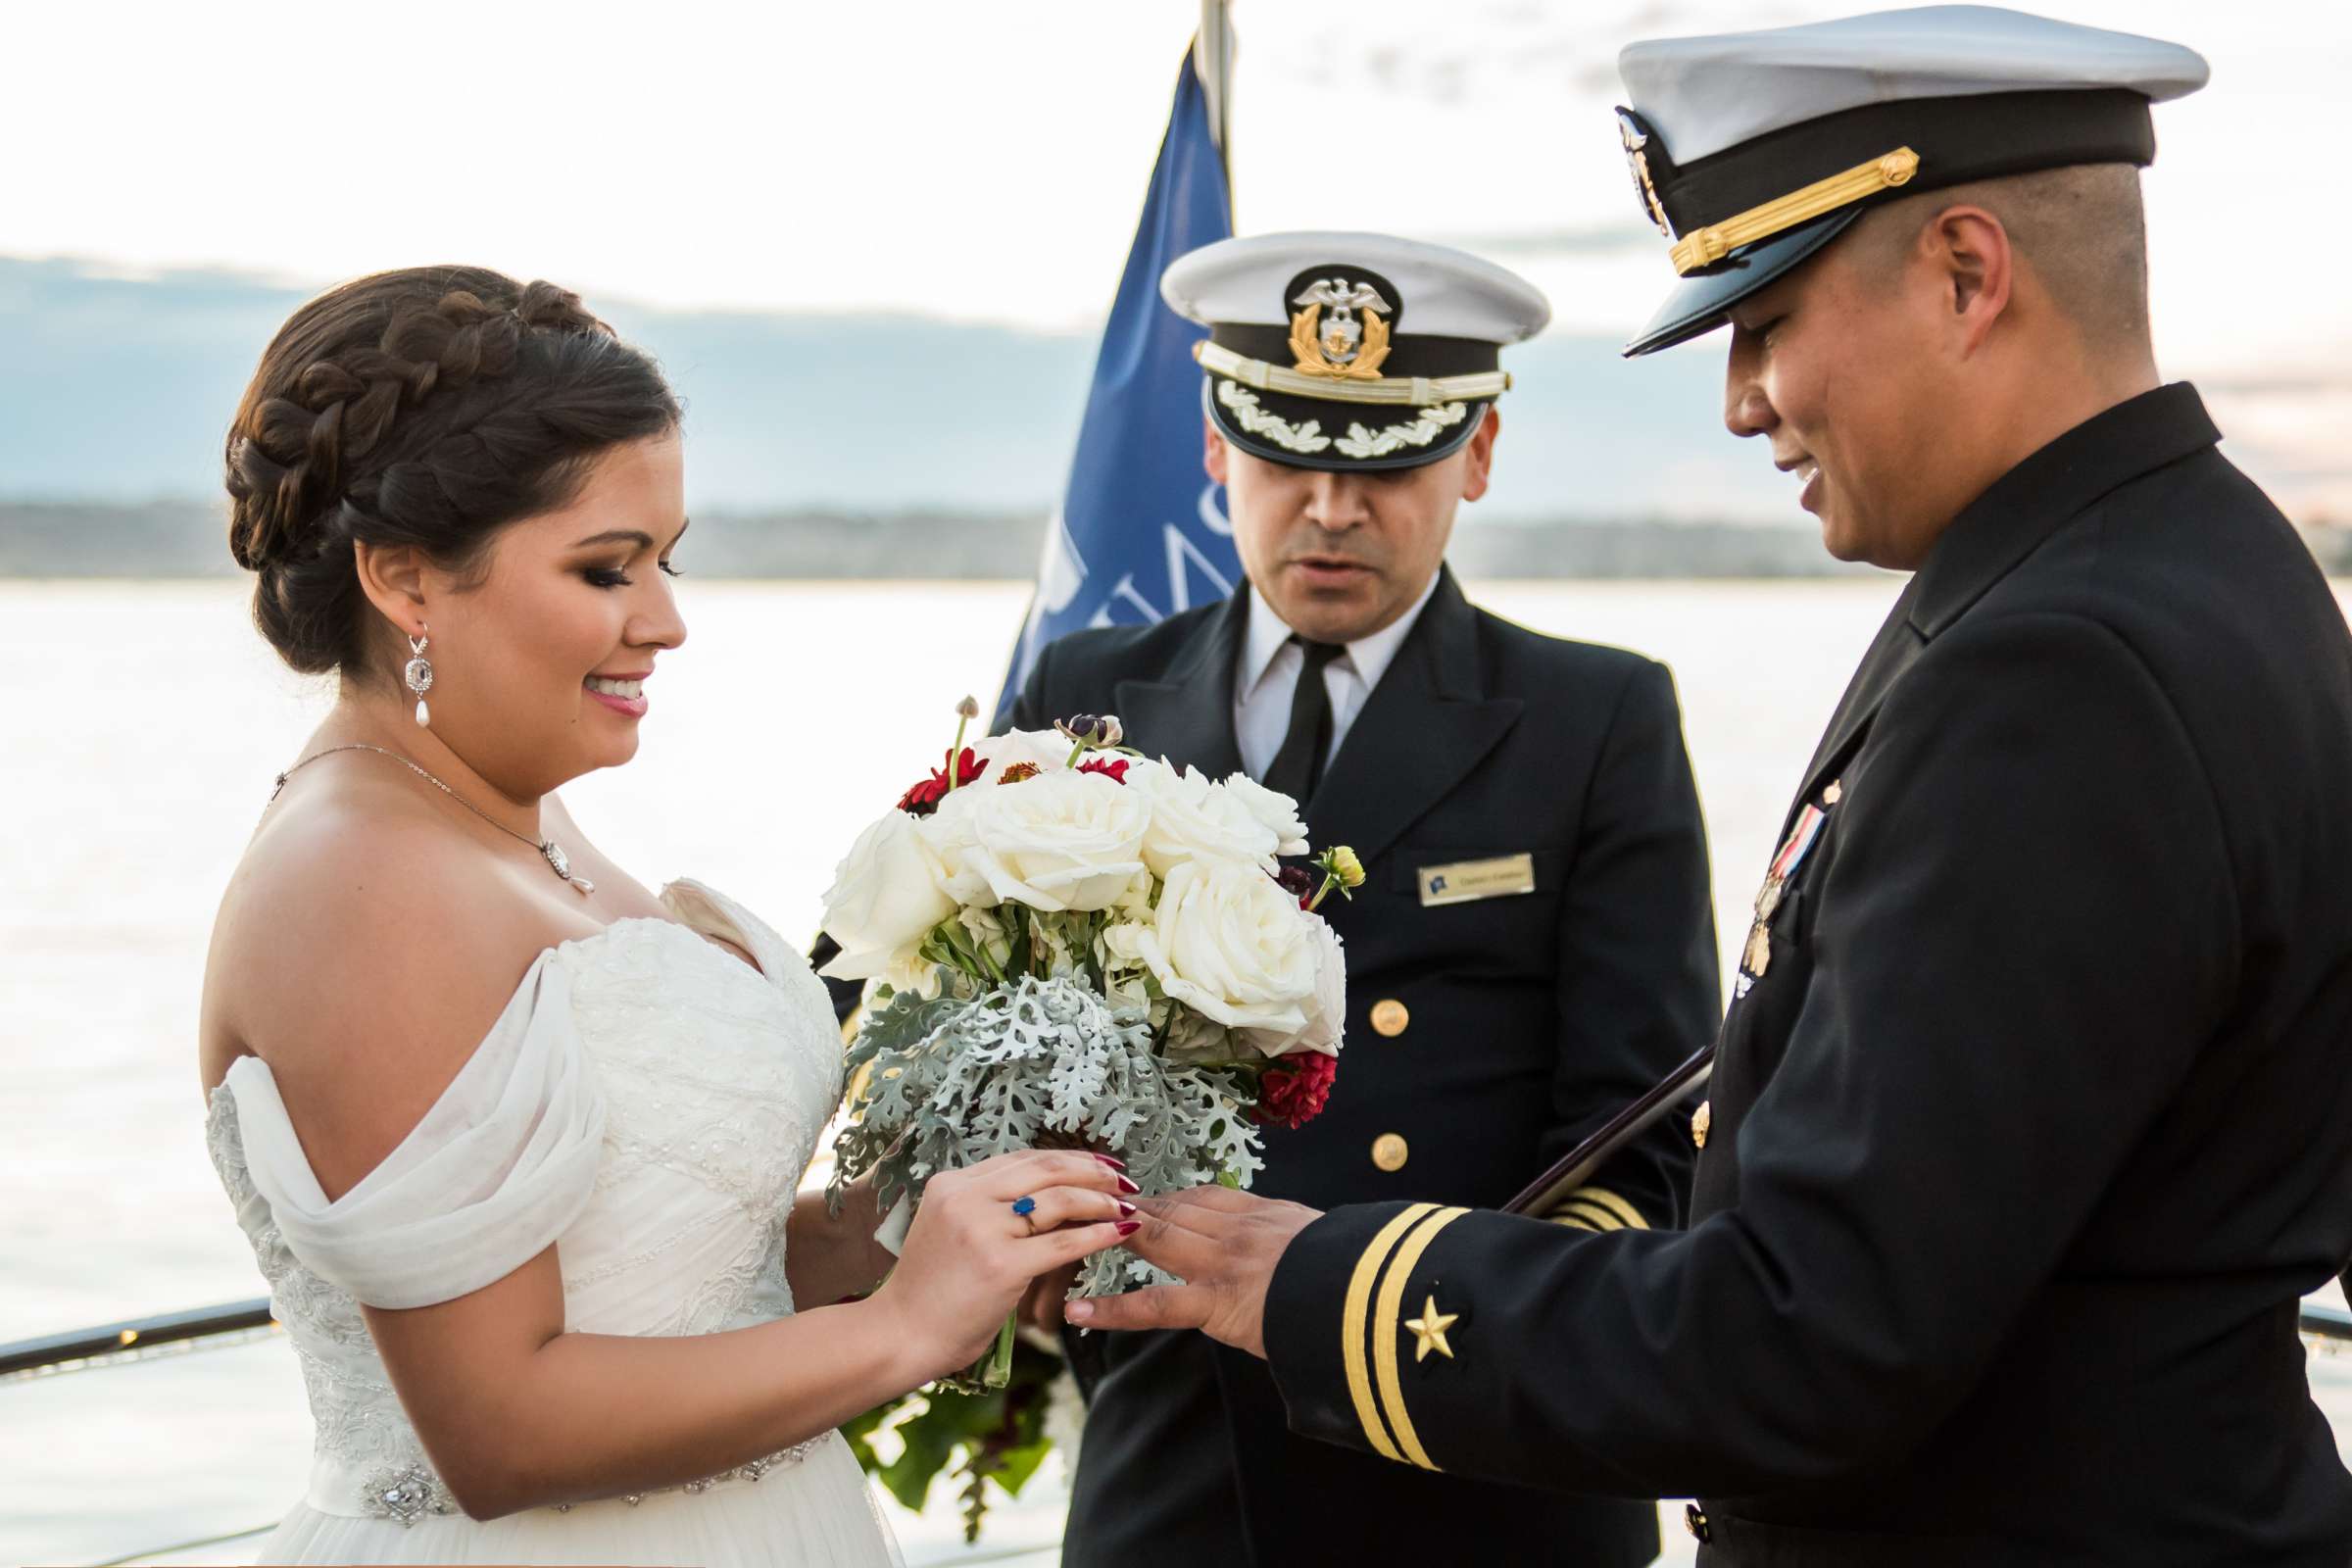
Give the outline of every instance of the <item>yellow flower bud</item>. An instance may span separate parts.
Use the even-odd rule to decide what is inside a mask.
[[[1344,845],[1332,847],[1327,853],[1326,858],[1330,873],[1337,878],[1344,888],[1350,890],[1360,887],[1365,880],[1365,874],[1359,859],[1351,848]]]

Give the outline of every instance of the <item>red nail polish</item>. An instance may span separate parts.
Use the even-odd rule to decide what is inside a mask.
[[[1117,1233],[1122,1237],[1130,1236],[1141,1229],[1141,1222],[1137,1220],[1126,1220],[1118,1223],[1116,1227]]]
[[[1123,1171],[1125,1167],[1123,1161],[1106,1154],[1095,1153],[1094,1157],[1114,1169]]]
[[[1122,1216],[1131,1216],[1137,1212],[1136,1205],[1122,1200],[1117,1200],[1117,1209]]]
[[[1127,1177],[1122,1173],[1118,1178],[1121,1191],[1131,1195],[1140,1195],[1140,1186]]]

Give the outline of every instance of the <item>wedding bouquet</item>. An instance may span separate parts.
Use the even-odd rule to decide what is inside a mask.
[[[824,973],[869,982],[866,1014],[849,1053],[849,1123],[836,1141],[832,1195],[870,1171],[894,1250],[930,1175],[1008,1152],[1052,1146],[1114,1154],[1146,1196],[1214,1182],[1246,1188],[1258,1168],[1260,1124],[1301,1125],[1322,1109],[1334,1080],[1346,1010],[1342,944],[1314,908],[1334,889],[1348,895],[1363,877],[1352,852],[1334,847],[1306,866],[1281,864],[1309,851],[1295,802],[1237,773],[1219,782],[1125,749],[1117,718],[1078,715],[1048,731],[1010,732],[971,748],[962,738],[977,706],[967,697],[947,757],[856,841],[825,897],[824,928],[843,949]],[[1085,1263],[1072,1295],[1112,1294],[1161,1276],[1133,1254],[1111,1249]],[[1013,1323],[964,1381],[973,1391],[1003,1388],[1010,1366]]]

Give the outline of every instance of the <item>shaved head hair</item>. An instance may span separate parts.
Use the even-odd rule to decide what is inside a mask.
[[[1997,218],[2018,255],[2093,352],[2146,351],[2149,339],[2147,248],[2138,169],[2126,163],[2069,167],[1961,184],[1896,199],[1865,216],[1846,239],[1868,268],[1893,270],[1930,220],[1954,206],[1974,205]]]

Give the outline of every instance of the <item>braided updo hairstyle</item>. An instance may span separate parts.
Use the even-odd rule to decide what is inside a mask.
[[[231,555],[258,577],[253,609],[257,626],[294,670],[366,678],[370,609],[358,580],[353,544],[416,547],[442,568],[465,572],[504,525],[568,504],[597,457],[621,443],[665,434],[679,422],[679,405],[654,363],[587,312],[577,296],[544,280],[525,284],[484,268],[437,267],[383,272],[341,285],[298,309],[271,341],[240,405],[224,447]]]

